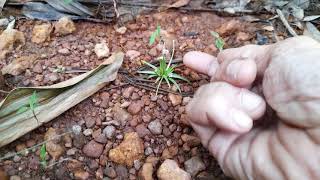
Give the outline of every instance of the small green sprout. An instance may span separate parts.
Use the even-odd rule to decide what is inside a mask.
[[[149,40],[149,44],[150,46],[154,44],[157,37],[160,37],[161,29],[162,28],[158,25],[156,30],[152,33]]]
[[[47,167],[46,154],[47,156],[46,146],[47,145],[43,144],[40,149],[40,163],[44,169],[45,168]]]
[[[31,110],[34,116],[38,123],[39,123],[39,121],[36,116],[34,111],[37,106],[38,106],[38,97],[36,92],[35,90],[31,96],[30,95],[29,102],[29,106],[23,106],[18,109],[17,113],[19,114],[25,112],[29,110]]]
[[[156,89],[156,96],[163,80],[165,80],[170,88],[171,87],[171,83],[174,84],[181,94],[181,90],[180,87],[176,81],[173,79],[179,79],[184,81],[189,82],[187,79],[173,72],[175,67],[171,65],[173,59],[174,51],[174,47],[173,50],[170,60],[168,64],[166,63],[166,59],[164,55],[160,58],[159,63],[160,63],[159,67],[157,67],[145,61],[142,62],[153,69],[152,71],[138,71],[138,73],[145,74],[149,74],[148,79],[151,78],[155,78],[156,76],[156,81],[154,82],[159,84],[158,85]],[[174,40],[173,43],[174,45]]]
[[[220,53],[222,51],[225,44],[224,40],[223,40],[217,32],[212,31],[210,32],[211,34],[215,39],[215,46],[219,49]]]

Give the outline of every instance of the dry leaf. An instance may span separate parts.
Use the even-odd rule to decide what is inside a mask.
[[[171,5],[169,6],[172,8],[177,8],[188,5],[190,1],[191,0],[178,0],[178,1]]]
[[[313,16],[308,16],[304,17],[303,21],[312,21],[316,19],[320,18],[320,15],[311,15]]]

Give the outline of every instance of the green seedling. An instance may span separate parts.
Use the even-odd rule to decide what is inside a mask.
[[[47,156],[46,146],[47,145],[43,144],[40,149],[40,163],[44,169],[45,168],[47,167],[46,154]]]
[[[215,46],[219,49],[220,53],[222,51],[225,44],[224,40],[223,40],[217,32],[212,31],[210,32],[211,34],[215,39]]]
[[[30,110],[32,111],[33,115],[37,121],[39,125],[39,120],[37,118],[35,114],[35,110],[34,112],[35,109],[38,105],[38,97],[36,92],[35,90],[31,96],[30,95],[29,101],[29,105],[27,106],[28,105],[20,107],[17,112],[19,114],[27,111]]]
[[[158,83],[156,90],[156,96],[163,80],[165,80],[170,88],[171,87],[171,83],[174,84],[181,94],[181,90],[180,87],[176,81],[175,80],[175,79],[179,79],[184,81],[189,82],[187,79],[173,72],[175,67],[171,65],[173,59],[174,51],[174,47],[173,50],[170,60],[168,64],[166,63],[166,59],[164,55],[160,58],[159,63],[160,63],[159,67],[154,66],[154,65],[149,63],[145,61],[142,62],[153,69],[151,70],[153,71],[138,71],[138,73],[145,74],[149,74],[148,79],[151,78],[156,78],[155,83]],[[174,45],[174,40],[173,43]]]
[[[149,44],[150,46],[154,44],[156,40],[157,37],[160,37],[161,29],[162,28],[158,25],[156,30],[152,33],[149,40]]]

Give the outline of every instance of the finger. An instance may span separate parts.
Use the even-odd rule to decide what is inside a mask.
[[[229,59],[223,62],[219,65],[215,57],[205,53],[194,51],[187,53],[184,57],[184,64],[189,67],[201,73],[207,74],[212,77],[212,81],[226,81],[234,85],[241,87],[246,87],[252,84],[256,77],[257,69],[256,65],[254,60],[248,60],[244,61],[241,59]]]
[[[209,55],[209,54],[197,51],[192,51],[185,54],[183,60],[184,64],[190,68],[198,72],[212,76],[214,75],[219,66],[216,57]]]
[[[234,59],[234,60],[230,59],[226,61],[223,61],[220,65],[213,78],[212,77],[212,81],[220,81],[222,80],[230,83],[236,86],[241,87],[247,87],[251,85],[254,81],[256,78],[257,71],[257,67],[255,61],[251,59],[249,60]]]
[[[253,93],[246,89],[239,88],[223,82],[218,82],[216,83],[212,83],[201,87],[196,94],[192,101],[188,104],[186,109],[191,122],[204,126],[211,126],[220,129],[241,133],[247,132],[252,128],[253,120],[257,119],[263,115],[265,110],[265,103],[263,99],[259,96]]]
[[[248,45],[238,48],[233,48],[224,50],[220,53],[218,55],[217,59],[220,64],[224,62],[225,61],[230,62],[236,60],[253,60],[255,63],[257,67],[257,71],[259,75],[262,75],[267,67],[271,58],[271,55],[272,45],[259,46],[257,45]]]

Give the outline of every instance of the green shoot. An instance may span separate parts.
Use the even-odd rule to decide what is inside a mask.
[[[47,167],[46,155],[47,153],[46,149],[46,145],[44,144],[43,144],[40,149],[40,163],[44,169],[45,168]]]
[[[157,37],[160,37],[161,29],[162,28],[158,25],[156,30],[152,33],[149,40],[149,44],[150,46],[154,44]]]
[[[212,31],[210,32],[211,34],[215,39],[215,46],[219,49],[220,53],[222,51],[225,44],[224,40],[223,40],[217,32]]]
[[[31,96],[30,95],[29,102],[29,106],[23,106],[18,109],[17,113],[19,114],[25,112],[29,110],[31,110],[34,116],[38,123],[39,123],[39,121],[36,116],[34,111],[37,106],[38,106],[38,97],[36,92],[35,90]]]
[[[70,4],[73,0],[64,0],[65,5],[66,4]]]
[[[156,90],[156,96],[158,93],[158,91],[162,82],[164,81],[168,84],[169,88],[171,87],[171,83],[174,84],[181,94],[181,90],[180,87],[176,81],[175,80],[175,79],[179,79],[184,81],[189,82],[187,79],[173,72],[175,67],[171,66],[172,60],[173,60],[174,50],[174,40],[173,43],[173,51],[170,60],[168,64],[166,62],[165,56],[163,55],[160,60],[159,63],[160,63],[159,67],[157,67],[147,62],[143,61],[144,63],[145,64],[151,68],[152,68],[152,71],[138,71],[138,73],[145,74],[149,75],[148,78],[156,78],[155,83],[158,83]]]

